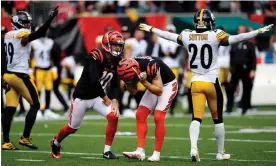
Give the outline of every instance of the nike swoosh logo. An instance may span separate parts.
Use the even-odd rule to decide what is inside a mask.
[[[109,158],[109,155],[104,155],[104,157]]]

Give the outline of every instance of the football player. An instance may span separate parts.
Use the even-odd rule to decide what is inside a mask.
[[[24,11],[19,11],[11,17],[11,22],[13,30],[9,32],[5,35],[4,47],[8,62],[7,63],[7,70],[3,77],[6,82],[11,88],[6,94],[6,108],[2,115],[2,120],[3,138],[4,142],[2,145],[2,149],[7,150],[15,150],[17,149],[14,145],[9,138],[9,134],[12,120],[18,104],[20,96],[24,97],[31,105],[30,109],[27,115],[26,115],[24,132],[19,141],[19,144],[23,145],[32,149],[37,149],[38,147],[34,145],[30,136],[31,130],[35,122],[36,118],[36,114],[40,107],[37,90],[33,82],[30,78],[28,74],[29,66],[29,62],[31,47],[30,42],[39,38],[45,36],[46,32],[51,24],[52,21],[58,13],[57,7],[51,11],[48,20],[36,31],[31,33],[31,18],[30,14]]]
[[[52,150],[52,158],[59,158],[61,157],[60,153],[61,143],[64,138],[78,130],[87,110],[92,109],[98,112],[106,118],[108,122],[107,125],[104,151],[103,158],[110,159],[118,159],[118,157],[111,152],[111,147],[117,128],[119,113],[117,101],[120,89],[119,84],[119,80],[117,76],[116,68],[123,54],[124,44],[124,40],[122,36],[119,32],[115,31],[110,31],[105,34],[102,39],[102,48],[100,49],[96,48],[91,50],[89,54],[87,55],[87,59],[84,63],[84,68],[81,77],[78,82],[76,86],[75,90],[73,94],[73,98],[70,109],[70,116],[69,121],[67,125],[61,128],[57,136],[50,141],[50,143]],[[109,98],[104,91],[109,82],[111,82],[111,93]]]
[[[40,97],[43,86],[45,87],[45,109],[43,112],[44,117],[52,119],[50,118],[56,119],[60,117],[60,116],[49,109],[50,105],[51,97],[51,92],[53,89],[53,81],[58,77],[54,78],[55,74],[53,74],[52,69],[54,69],[53,64],[53,60],[52,51],[54,43],[55,42],[51,39],[47,37],[43,37],[34,41],[31,44],[31,48],[32,46],[31,52],[35,61],[35,81],[39,96]],[[35,28],[38,29],[39,27]]]
[[[121,60],[117,69],[119,77],[124,81],[128,90],[133,94],[137,93],[137,82],[139,81],[147,89],[140,102],[136,114],[136,130],[138,138],[138,142],[136,151],[132,152],[123,152],[123,155],[130,159],[135,158],[133,159],[145,160],[145,145],[147,130],[148,130],[147,123],[147,118],[151,111],[154,111],[155,133],[155,147],[152,156],[148,158],[148,161],[155,162],[160,161],[160,154],[165,135],[165,119],[166,113],[170,106],[177,93],[178,87],[178,83],[174,74],[168,66],[160,59],[155,57],[145,56],[138,56],[131,59],[125,59]]]
[[[219,80],[218,77],[218,64],[217,66],[218,48],[219,45],[225,46],[256,37],[257,35],[268,31],[272,28],[273,24],[264,27],[254,31],[237,35],[229,35],[219,29],[215,29],[215,18],[209,9],[201,9],[194,14],[194,30],[183,30],[180,35],[164,31],[145,24],[140,24],[140,29],[156,34],[161,37],[184,46],[189,51],[189,58],[190,68],[192,72],[192,81],[191,88],[193,107],[193,115],[189,130],[191,145],[191,150],[190,154],[193,162],[199,162],[200,160],[198,151],[197,142],[199,135],[200,126],[204,113],[206,100],[211,111],[212,117],[215,124],[215,135],[217,139],[218,151],[216,157],[217,160],[222,160],[231,158],[229,154],[224,154],[224,135],[225,131],[224,126],[222,112],[223,114],[223,98]]]

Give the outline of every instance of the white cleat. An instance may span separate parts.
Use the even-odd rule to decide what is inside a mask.
[[[36,120],[40,121],[38,120],[44,120],[43,114],[42,114],[41,110],[38,110],[36,117]]]
[[[230,158],[230,154],[225,154],[217,153],[216,158],[216,160],[229,160]]]
[[[191,148],[191,154],[190,152],[192,162],[200,162],[200,160],[199,153],[197,149],[193,148],[192,150]]]
[[[128,158],[131,159],[137,159],[141,161],[143,161],[145,158],[145,152],[139,151],[135,151],[133,152],[123,152],[123,155]]]
[[[149,162],[159,162],[160,160],[160,152],[159,154],[153,153],[154,154],[150,157],[148,159]]]
[[[49,120],[54,119],[59,119],[60,117],[60,115],[54,112],[49,109],[46,109],[44,112],[44,118]]]

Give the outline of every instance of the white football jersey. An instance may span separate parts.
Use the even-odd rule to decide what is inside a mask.
[[[145,55],[148,44],[147,43],[145,40],[141,40],[139,41],[135,38],[129,38],[131,39],[127,39],[125,42],[125,47],[131,47],[132,49],[131,58],[138,56],[142,56],[140,55],[144,56]]]
[[[34,51],[34,56],[36,64],[35,66],[39,68],[49,68],[51,65],[51,52],[54,42],[52,39],[45,37],[46,38],[41,38],[36,40],[31,43],[33,44],[31,44]]]
[[[229,68],[230,66],[230,50],[231,46],[219,46],[218,51],[218,66],[220,67]]]
[[[5,34],[4,43],[4,47],[7,57],[7,70],[13,72],[24,73],[28,74],[29,66],[30,53],[31,49],[30,43],[23,47],[21,44],[21,41],[22,37],[23,37],[30,34],[31,32],[30,30],[26,29],[20,29],[18,30],[12,30]]]
[[[195,81],[211,82],[215,83],[218,76],[218,66],[217,62],[218,54],[218,47],[220,42],[223,38],[227,36],[227,34],[223,31],[219,29],[212,31],[206,31],[202,33],[197,33],[196,31],[192,30],[185,30],[181,32],[180,36],[182,37],[182,41],[189,54],[189,65],[192,72],[193,73],[192,78],[192,82]]]
[[[180,45],[172,41],[169,41],[164,39],[160,37],[158,39],[160,43],[162,50],[165,54],[168,53],[175,53],[177,49]],[[184,54],[182,53],[184,52],[180,51],[176,58],[171,58],[173,57],[167,56],[163,57],[162,60],[165,64],[171,68],[179,68],[180,66],[180,58],[181,54]]]

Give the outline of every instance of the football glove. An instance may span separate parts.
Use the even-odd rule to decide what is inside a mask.
[[[140,30],[147,31],[148,32],[152,32],[152,30],[154,27],[146,24],[140,23],[139,26]]]
[[[271,24],[262,28],[260,28],[258,29],[258,33],[262,33],[261,34],[269,31],[274,25],[275,24]]]
[[[11,88],[8,84],[4,79],[1,79],[1,87],[5,90],[5,94],[6,93],[11,90]]]
[[[50,10],[49,17],[50,19],[54,19],[58,13],[59,12],[58,9],[59,6],[55,7],[51,12]]]

